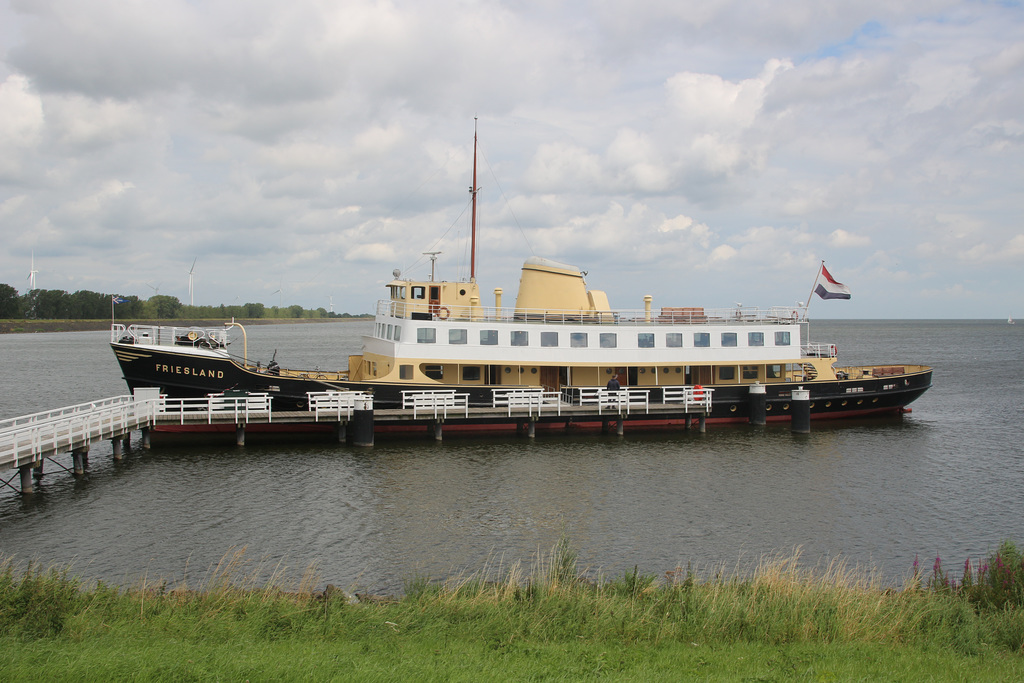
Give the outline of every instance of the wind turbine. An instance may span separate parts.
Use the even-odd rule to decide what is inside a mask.
[[[330,312],[334,314],[333,295],[329,295],[330,305]]]
[[[35,276],[39,271],[35,269],[34,264],[34,249],[31,253],[31,259],[30,272],[27,279],[29,280],[29,290],[32,291],[36,289],[36,280]]]
[[[146,285],[152,289],[154,290],[154,296],[158,296],[159,294],[159,288],[162,283],[158,283],[154,286],[147,282]]]
[[[190,302],[190,306],[194,306],[194,288],[193,284],[194,268],[197,260],[196,256],[188,273],[189,278],[188,287],[189,296]]]

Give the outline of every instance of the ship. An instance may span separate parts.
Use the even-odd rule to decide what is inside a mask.
[[[244,327],[234,321],[222,327],[188,327],[112,324],[110,343],[129,388],[156,387],[168,397],[192,398],[232,391],[271,395],[274,410],[305,410],[310,392],[349,391],[372,393],[374,408],[401,408],[404,394],[417,391],[455,391],[466,396],[470,406],[492,406],[496,394],[513,390],[539,390],[556,393],[561,401],[573,405],[595,390],[617,385],[620,391],[644,390],[650,403],[666,402],[684,390],[712,397],[708,422],[747,421],[752,386],[763,387],[768,421],[788,420],[794,388],[809,390],[811,418],[846,418],[901,413],[931,386],[931,367],[896,362],[849,366],[839,364],[837,343],[810,341],[806,308],[741,306],[711,309],[697,304],[655,307],[649,295],[634,309],[611,308],[606,291],[591,289],[581,268],[534,255],[523,262],[516,300],[505,306],[502,287],[494,289],[486,303],[476,278],[476,165],[474,152],[471,264],[468,279],[434,280],[433,263],[429,279],[408,278],[396,270],[386,286],[387,297],[377,302],[372,331],[363,337],[360,353],[349,356],[345,370],[298,370],[250,361]],[[824,298],[849,298],[848,291],[831,278],[822,263],[823,285],[844,291],[818,290]],[[231,338],[242,334],[242,354]],[[320,367],[333,367],[329,358]]]

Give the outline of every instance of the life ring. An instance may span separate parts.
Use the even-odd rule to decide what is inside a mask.
[[[441,320],[445,320],[449,319],[451,311],[447,306],[440,306],[437,310],[436,316]]]
[[[799,318],[798,312],[794,310],[791,315],[791,319],[796,322]]]
[[[190,331],[187,336],[189,340],[190,341],[194,342],[198,339],[199,335],[196,331]]]
[[[702,386],[698,384],[693,387],[693,396],[695,400],[700,401],[704,399],[704,391]]]

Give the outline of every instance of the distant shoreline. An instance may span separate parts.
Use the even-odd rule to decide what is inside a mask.
[[[109,330],[112,322],[108,320],[1,320],[0,325],[0,334],[36,333]],[[247,325],[302,324],[337,323],[371,320],[372,316],[365,317],[329,318],[259,318],[247,319],[235,318],[235,322]],[[230,322],[230,319],[209,319],[139,320],[129,319],[114,321],[124,324],[142,324],[146,325],[215,327]]]

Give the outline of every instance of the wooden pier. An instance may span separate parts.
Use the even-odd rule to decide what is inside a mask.
[[[234,430],[237,445],[244,445],[246,428],[306,431],[332,429],[338,441],[360,446],[373,446],[374,431],[423,429],[439,441],[445,428],[480,430],[510,428],[534,438],[536,427],[570,427],[574,424],[600,424],[604,432],[613,428],[622,436],[626,422],[679,421],[688,428],[694,423],[704,432],[706,415],[711,411],[711,391],[682,387],[665,395],[666,403],[650,404],[646,390],[628,389],[575,388],[563,393],[529,389],[495,391],[491,407],[469,406],[468,395],[453,391],[405,392],[402,408],[374,410],[372,395],[355,392],[310,392],[307,411],[272,412],[272,397],[266,394],[221,394],[195,399],[174,399],[159,395],[158,389],[137,389],[134,396],[120,396],[0,421],[0,473],[13,469],[9,477],[0,474],[0,484],[26,495],[33,492],[33,479],[41,476],[46,460],[76,476],[83,476],[91,444],[110,440],[114,459],[120,460],[133,432],[140,431],[142,448],[150,448],[152,430],[200,432]],[[53,460],[55,456],[70,453],[72,457],[71,469]],[[20,477],[20,488],[11,482]]]

